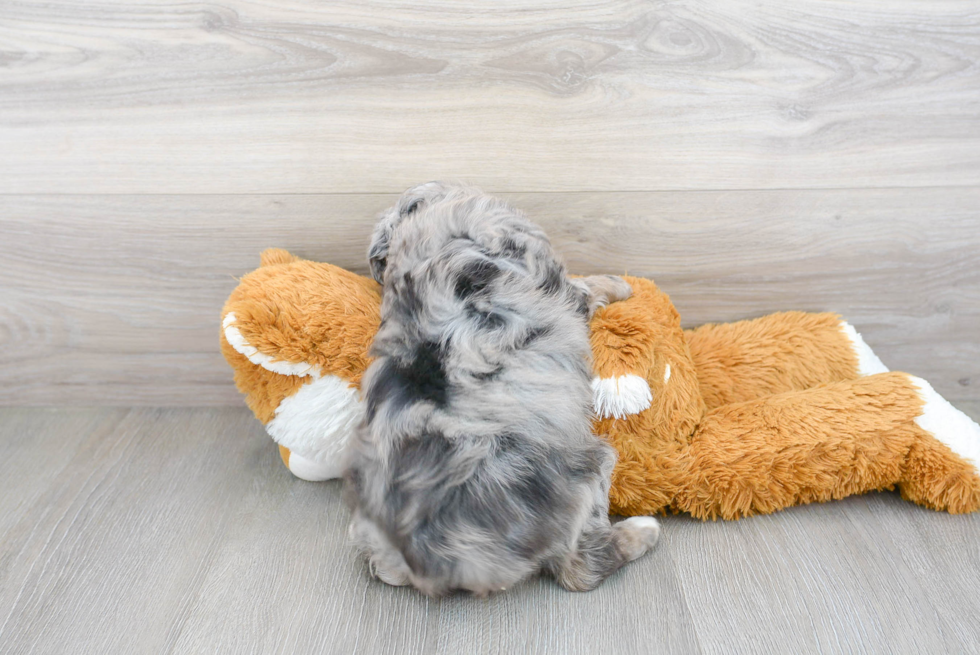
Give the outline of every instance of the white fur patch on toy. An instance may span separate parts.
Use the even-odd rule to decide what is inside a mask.
[[[225,317],[222,323],[226,340],[236,351],[248,358],[250,362],[272,372],[284,375],[319,377],[319,373],[313,365],[304,362],[294,363],[283,360],[276,360],[272,357],[260,351],[249,343],[234,324],[237,318],[234,312],[229,312]]]
[[[303,386],[294,394],[284,399],[275,410],[275,416],[266,426],[266,430],[275,441],[291,451],[289,467],[299,477],[307,479],[293,467],[293,456],[298,455],[301,459],[312,461],[315,465],[302,464],[305,470],[317,475],[323,475],[322,471],[333,471],[332,477],[340,477],[339,465],[344,448],[364,414],[364,403],[358,398],[358,391],[345,380],[335,375],[326,375]]]
[[[953,406],[935,391],[926,380],[913,376],[909,376],[912,382],[918,387],[920,395],[925,402],[922,414],[915,420],[918,425],[950,448],[954,453],[967,460],[980,472],[980,426],[968,416]]]
[[[593,377],[592,383],[594,410],[597,415],[602,418],[614,417],[620,419],[632,414],[636,414],[650,407],[653,399],[652,393],[646,380],[639,376],[630,374],[608,378]]]
[[[846,321],[841,321],[841,328],[851,342],[854,352],[858,359],[858,363],[859,375],[866,376],[889,371],[889,370],[866,343],[856,329]]]

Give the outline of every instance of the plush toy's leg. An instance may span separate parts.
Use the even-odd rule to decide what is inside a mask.
[[[924,401],[922,412],[916,419],[917,426],[932,438],[919,438],[911,448],[904,475],[898,485],[904,498],[934,509],[958,513],[970,512],[980,508],[980,496],[978,492],[977,475],[980,468],[980,426],[968,416],[954,407],[934,390],[926,380],[909,376]]]
[[[980,427],[932,391],[925,382],[903,373],[885,373],[853,380],[827,384],[809,390],[779,394],[762,399],[725,406],[708,413],[692,439],[687,463],[687,482],[672,506],[700,518],[735,518],[778,510],[793,505],[841,498],[854,494],[898,486],[904,497],[932,508],[958,513],[980,509],[980,478],[976,465],[980,460]]]
[[[320,463],[303,457],[279,444],[279,452],[284,464],[296,477],[308,481],[317,482],[340,477],[343,473],[336,462]]]
[[[685,332],[704,398],[709,409],[737,402],[743,402],[782,392],[807,389],[825,383],[847,380],[888,370],[853,328],[836,314],[821,313],[785,312],[746,321],[724,324],[710,324]]]

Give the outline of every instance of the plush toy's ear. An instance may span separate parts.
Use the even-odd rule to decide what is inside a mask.
[[[230,298],[223,313],[222,322],[222,331],[224,338],[231,347],[254,364],[274,373],[300,377],[317,376],[318,372],[314,366],[297,357],[294,349],[292,353],[292,362],[281,349],[284,342],[280,339],[261,338],[263,335],[253,335],[251,340],[243,334],[242,329],[254,332],[258,322],[255,319],[253,307],[260,304],[254,294],[247,295],[243,298]],[[302,261],[284,249],[270,248],[260,254],[260,267],[268,267]]]
[[[265,267],[280,264],[286,264],[302,260],[283,249],[275,248],[269,248],[262,252],[260,256],[260,266]]]
[[[222,321],[222,326],[224,337],[231,347],[244,356],[251,362],[269,371],[283,375],[305,377],[309,376],[318,377],[318,372],[315,366],[308,362],[301,360],[291,361],[275,341],[264,339],[253,344],[242,333],[240,320],[235,311],[228,311]]]
[[[315,366],[305,361],[296,348],[290,348],[281,331],[272,335],[262,333],[263,322],[256,317],[261,317],[272,323],[271,316],[282,316],[284,307],[269,306],[269,298],[263,293],[252,292],[244,282],[226,304],[222,319],[222,334],[229,345],[252,363],[274,373],[284,375],[304,377],[310,376],[318,377],[319,372]],[[259,265],[263,268],[303,261],[284,249],[270,248],[261,253]]]

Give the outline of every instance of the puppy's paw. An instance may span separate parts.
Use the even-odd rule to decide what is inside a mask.
[[[609,278],[608,303],[612,303],[629,299],[633,293],[632,287],[624,278],[617,276],[610,275],[608,276],[602,276]]]
[[[639,516],[630,518],[620,522],[613,526],[617,547],[627,561],[635,560],[653,548],[659,540],[660,532],[659,522],[655,518],[647,516]]]
[[[600,308],[614,302],[628,299],[632,294],[632,287],[627,281],[620,277],[612,275],[596,275],[573,279],[572,283],[584,292],[587,310],[589,318]]]
[[[373,559],[369,561],[369,570],[372,576],[385,583],[392,586],[406,586],[410,584],[408,576],[403,572],[386,568],[385,563]]]

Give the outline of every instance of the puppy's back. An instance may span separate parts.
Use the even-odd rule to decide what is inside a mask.
[[[413,584],[432,594],[459,588],[482,592],[509,586],[573,548],[583,525],[604,494],[614,458],[609,449],[591,434],[589,344],[583,297],[568,280],[544,233],[502,201],[461,189],[400,217],[391,231],[383,280],[382,324],[371,352],[377,358],[364,378],[368,417],[354,445],[348,477],[355,513],[353,531],[387,582]]]

